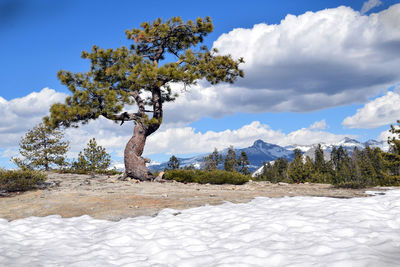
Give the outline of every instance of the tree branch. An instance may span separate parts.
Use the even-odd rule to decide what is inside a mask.
[[[145,104],[142,98],[141,98],[138,90],[133,90],[135,91],[131,91],[130,94],[135,100],[139,110],[138,109],[138,114],[141,114],[141,117],[145,112]]]
[[[142,116],[142,114],[136,113],[132,113],[124,112],[120,114],[116,114],[110,115],[105,113],[101,115],[108,119],[116,121],[121,121],[121,125],[126,121],[130,121],[135,120],[135,121],[141,118]]]

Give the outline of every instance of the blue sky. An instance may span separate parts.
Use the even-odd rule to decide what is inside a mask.
[[[206,38],[205,45],[218,47],[221,52],[245,57],[245,78],[234,86],[225,85],[213,87],[203,83],[183,94],[177,102],[166,107],[165,123],[158,134],[150,138],[146,155],[156,161],[168,159],[171,154],[185,155],[210,151],[216,146],[221,148],[230,144],[237,146],[248,146],[257,138],[284,145],[289,143],[332,142],[348,135],[363,140],[383,138],[390,124],[400,119],[398,90],[400,75],[393,70],[399,69],[400,37],[399,1],[380,0],[358,1],[200,1],[194,5],[187,1],[152,1],[150,6],[146,1],[80,1],[0,0],[0,47],[2,53],[0,116],[4,118],[0,125],[0,166],[10,167],[9,157],[16,154],[20,137],[41,120],[52,103],[63,100],[68,91],[56,78],[57,71],[63,69],[78,72],[87,70],[89,63],[80,58],[81,51],[90,49],[95,44],[105,48],[129,45],[124,36],[125,29],[137,27],[144,21],[151,21],[159,17],[166,19],[172,16],[180,16],[186,19],[209,16],[213,19],[215,31]],[[101,121],[92,123],[78,130],[68,130],[67,137],[71,139],[71,158],[94,136],[112,153],[116,162],[121,161],[121,153],[133,126],[120,127]]]

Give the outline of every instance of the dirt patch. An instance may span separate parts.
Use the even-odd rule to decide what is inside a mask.
[[[174,182],[159,183],[153,182],[120,181],[117,176],[106,176],[98,175],[94,177],[89,175],[61,174],[49,173],[47,182],[54,185],[45,189],[22,193],[0,198],[0,218],[12,220],[33,216],[44,216],[57,214],[63,217],[73,217],[87,214],[97,219],[118,220],[124,218],[145,215],[154,215],[164,208],[183,209],[205,205],[213,205],[220,204],[226,201],[237,203],[247,202],[256,197],[312,196],[347,198],[368,196],[363,192],[367,190],[385,190],[385,188],[361,189],[338,189],[326,184],[271,184],[267,182],[250,182],[243,185],[214,185],[186,184]]]

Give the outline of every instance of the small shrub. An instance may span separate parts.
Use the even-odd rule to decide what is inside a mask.
[[[109,170],[99,170],[93,171],[82,169],[76,169],[70,168],[68,169],[63,169],[57,170],[58,173],[62,173],[79,174],[91,174],[96,173],[94,174],[111,175],[119,175],[124,173],[115,169],[116,168]]]
[[[97,145],[95,138],[92,138],[87,145],[83,152],[79,152],[77,161],[72,162],[71,167],[72,170],[76,170],[77,172],[81,172],[83,173],[87,171],[90,172],[103,173],[107,172],[107,170],[111,164],[111,157],[106,151],[106,149],[101,146]]]
[[[338,188],[343,188],[358,189],[365,188],[369,186],[371,186],[362,182],[354,181],[349,181],[347,182],[341,182],[333,185]]]
[[[165,174],[165,178],[170,180],[174,180],[178,182],[198,183],[203,184],[209,183],[212,184],[233,184],[238,185],[243,184],[249,181],[249,176],[247,176],[237,172],[230,172],[218,170],[207,171],[199,170],[168,170]]]
[[[42,172],[30,170],[0,170],[0,190],[4,190],[10,192],[20,191],[24,191],[35,188],[35,186],[42,182],[46,181],[46,175]]]

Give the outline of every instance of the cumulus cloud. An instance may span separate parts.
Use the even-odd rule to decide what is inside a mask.
[[[366,13],[372,9],[382,4],[382,1],[378,0],[369,0],[365,2],[364,2],[362,7],[361,10],[361,14],[365,14]]]
[[[381,132],[377,139],[378,141],[382,141],[384,142],[383,145],[383,149],[384,151],[388,151],[389,149],[389,144],[387,142],[389,138],[390,136],[390,138],[395,137],[397,138],[399,136],[396,136],[389,131],[390,130],[386,130],[382,132]]]
[[[386,131],[381,132],[377,139],[379,141],[387,141],[389,137],[391,138],[395,136],[388,130],[384,130]]]
[[[145,149],[145,155],[160,154],[183,154],[208,152],[214,148],[222,149],[232,145],[236,147],[249,147],[256,139],[261,139],[267,142],[283,145],[294,144],[309,144],[321,142],[335,142],[343,139],[344,135],[337,135],[322,131],[326,126],[326,121],[322,120],[314,123],[308,128],[304,128],[286,134],[280,130],[275,130],[266,125],[256,121],[237,129],[217,132],[211,131],[203,133],[197,132],[194,128],[167,124],[162,126],[159,131],[149,137]],[[2,120],[0,135],[3,143],[0,157],[18,156],[18,141],[28,130],[41,121],[42,117],[47,114],[50,106],[53,102],[63,101],[66,95],[47,88],[41,91],[32,93],[24,97],[8,101],[0,99],[4,118],[8,118],[8,124]],[[125,145],[132,136],[134,124],[133,122],[127,122],[121,126],[107,119],[100,118],[78,128],[70,128],[65,131],[65,138],[70,141],[70,150],[67,156],[71,158],[76,158],[79,151],[83,149],[91,138],[96,138],[98,144],[106,148],[108,153],[112,153],[115,157],[122,157]],[[209,91],[209,98],[215,97],[214,91]],[[202,107],[201,100],[197,105],[200,111]],[[196,103],[195,99],[192,103]]]
[[[209,152],[214,148],[223,149],[231,145],[235,147],[246,147],[251,145],[255,140],[260,139],[270,143],[278,144],[283,146],[291,144],[308,145],[318,143],[330,143],[337,142],[343,139],[347,135],[337,135],[324,131],[308,128],[303,128],[286,134],[279,130],[272,130],[269,126],[258,121],[255,121],[236,130],[228,130],[217,132],[213,131],[209,131],[205,133],[196,132],[193,128],[189,127],[177,128],[170,128],[156,133],[148,138],[148,142],[145,149],[145,153],[150,154],[162,153],[173,154],[204,153]]]
[[[341,141],[345,136],[355,138],[355,136],[333,134],[316,127],[302,128],[287,134],[279,130],[271,129],[268,125],[260,123],[259,121],[255,121],[238,129],[229,129],[222,131],[209,131],[202,133],[191,127],[170,127],[162,126],[160,130],[148,137],[143,155],[151,157],[154,154],[176,154],[209,153],[214,147],[220,150],[232,145],[235,147],[249,147],[255,140],[260,139],[270,143],[278,144],[283,146],[293,144],[306,145],[318,143],[329,143]],[[123,152],[126,144],[132,135],[133,124],[119,126],[103,118],[76,129],[68,129],[66,132],[66,138],[71,141],[71,149],[68,156],[71,158],[76,158],[77,153],[85,147],[90,138],[95,137],[99,145],[104,146],[109,153],[113,153],[118,157],[123,157]],[[324,122],[317,122],[312,125],[322,125]]]
[[[352,116],[347,117],[343,120],[342,125],[347,128],[365,128],[369,129],[378,127],[394,123],[400,119],[400,92],[395,92],[389,91],[383,96],[377,98],[371,101],[365,105],[360,109]]]
[[[317,121],[310,126],[310,129],[316,129],[316,130],[318,129],[323,130],[327,128],[326,120],[324,119],[320,121]]]
[[[27,131],[32,128],[37,124],[41,122],[42,117],[48,114],[49,108],[51,104],[65,100],[66,94],[58,92],[52,89],[45,88],[38,92],[33,92],[24,97],[12,99],[13,100],[8,101],[0,96],[0,146],[17,145],[19,140],[25,133]]]
[[[63,102],[67,95],[48,88],[45,88],[38,92],[33,92],[23,97],[13,99],[8,101],[0,96],[0,129],[0,147],[3,149],[0,156],[4,158],[9,158],[13,156],[18,156],[18,146],[20,139],[24,136],[26,132],[41,122],[43,117],[48,114],[50,106],[57,102]],[[113,122],[103,118],[91,122],[76,129],[72,128],[66,130],[65,135],[66,139],[71,141],[71,148],[68,155],[71,158],[77,157],[77,153],[83,149],[91,138],[95,137],[98,143],[103,146],[107,147],[110,152],[119,153],[129,139],[133,129],[133,123],[126,123],[120,127]]]
[[[235,106],[235,111],[246,112],[271,112],[290,111],[294,112],[311,111],[341,105],[364,102],[400,80],[400,73],[397,71],[400,65],[400,59],[397,55],[400,51],[400,3],[378,13],[366,16],[348,7],[341,7],[306,13],[298,16],[289,15],[277,25],[258,24],[250,29],[239,28],[220,36],[214,43],[214,47],[219,49],[221,54],[231,53],[235,58],[244,57],[246,63],[242,66],[245,72],[245,77],[232,86],[223,85],[214,87],[215,95],[197,93],[197,88],[193,89],[204,107],[208,103],[211,117],[220,110]]]

